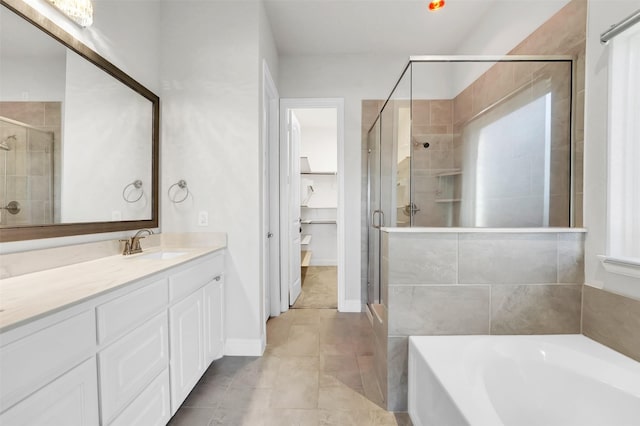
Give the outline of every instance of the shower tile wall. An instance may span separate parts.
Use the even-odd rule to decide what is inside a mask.
[[[458,226],[454,219],[457,215],[458,204],[450,200],[458,198],[460,189],[456,175],[451,173],[455,166],[454,159],[453,130],[453,100],[413,100],[412,105],[413,171],[413,199],[420,209],[413,218],[413,226],[426,226],[430,227],[445,226]],[[429,144],[428,148],[423,147],[425,143]]]
[[[388,409],[395,411],[406,411],[407,338],[412,335],[505,334],[549,334],[580,333],[582,285],[584,281],[584,239],[582,233],[471,233],[383,232],[382,265],[383,318],[386,324],[377,325],[381,335],[376,337],[375,360],[380,382]],[[386,330],[386,340],[382,334]]]
[[[13,149],[7,153],[13,161],[8,162],[7,179],[7,202],[14,200],[20,202],[22,209],[21,213],[14,216],[3,212],[2,225],[47,224],[59,220],[60,188],[61,102],[0,102],[0,116],[24,123],[46,132],[53,132],[53,153],[49,152],[52,147],[47,133],[36,131],[29,131],[29,144],[25,143],[27,130],[21,127],[17,129],[14,125],[1,124],[2,138],[15,134],[18,140],[9,142]],[[53,171],[53,185],[50,179]],[[1,189],[4,191],[4,181]],[[5,175],[3,170],[0,175]]]

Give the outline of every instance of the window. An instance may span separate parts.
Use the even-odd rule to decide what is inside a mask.
[[[640,276],[640,23],[617,35],[611,42],[609,70],[608,167],[608,256],[635,266],[636,272],[629,275]]]

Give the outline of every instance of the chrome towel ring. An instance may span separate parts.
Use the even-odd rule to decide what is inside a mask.
[[[187,184],[185,180],[182,179],[170,186],[168,190],[168,196],[171,202],[176,203],[181,203],[186,200],[190,193]],[[178,200],[176,196],[180,191],[181,189],[185,193],[183,197]],[[178,188],[174,190],[172,196],[172,189],[177,186]]]
[[[142,181],[138,179],[130,183],[124,187],[122,194],[123,199],[128,203],[134,203],[140,200],[144,194],[144,190],[142,189],[143,183]],[[136,191],[133,190],[139,190],[139,195],[136,199],[129,198],[130,194]],[[126,191],[129,190],[129,192]]]

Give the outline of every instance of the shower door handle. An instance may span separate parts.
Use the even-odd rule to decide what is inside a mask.
[[[372,214],[372,220],[371,220],[373,228],[378,229],[385,226],[385,221],[384,212],[380,210],[374,210]],[[379,214],[381,219],[378,225],[376,225],[376,220],[375,222],[376,214]]]

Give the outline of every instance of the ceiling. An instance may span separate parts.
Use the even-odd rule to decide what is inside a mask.
[[[477,28],[486,27],[483,33],[489,40],[495,27],[487,29],[486,22],[516,26],[533,15],[536,19],[545,18],[535,26],[543,22],[569,0],[447,0],[446,7],[436,12],[428,11],[428,0],[264,0],[267,13],[280,56],[351,54],[417,54],[440,55],[460,53],[460,47],[472,42]]]

